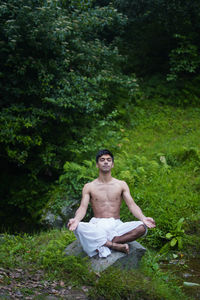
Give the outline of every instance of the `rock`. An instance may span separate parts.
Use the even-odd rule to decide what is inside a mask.
[[[70,218],[72,216],[73,216],[77,208],[78,203],[79,205],[79,200],[75,199],[73,199],[73,204],[69,204],[69,202],[66,206],[66,203],[60,206],[59,208],[55,209],[53,204],[48,206],[44,210],[41,219],[41,224],[46,226],[49,228],[62,228],[67,222]]]
[[[112,254],[105,258],[101,258],[97,255],[91,258],[90,259],[91,268],[96,272],[100,272],[106,269],[110,266],[116,266],[121,268],[126,269],[138,268],[139,266],[140,261],[146,250],[142,245],[135,241],[129,243],[129,253],[128,255],[124,253],[112,250]],[[83,257],[87,256],[87,255],[83,250],[78,240],[77,240],[68,245],[68,246],[65,250],[66,255],[80,256]]]
[[[47,225],[48,227],[55,228],[62,228],[64,224],[63,220],[62,219],[59,215],[54,215],[53,213],[49,212],[48,212],[45,217],[43,221],[43,224]]]

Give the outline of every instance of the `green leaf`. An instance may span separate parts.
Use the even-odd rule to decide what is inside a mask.
[[[184,221],[184,220],[183,216],[182,219],[181,217],[177,223],[177,231],[180,231]]]
[[[166,236],[167,239],[170,239],[174,236],[170,233],[167,233]]]
[[[169,252],[170,246],[169,242],[167,243],[160,249],[159,253],[161,254],[165,254]]]
[[[182,241],[182,237],[176,237],[176,238],[178,242],[178,248],[181,250],[183,246]]]
[[[177,238],[173,238],[170,242],[170,246],[173,247],[175,246],[177,242]]]

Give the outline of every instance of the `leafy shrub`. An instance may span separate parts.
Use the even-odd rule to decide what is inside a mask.
[[[74,158],[73,149],[75,144],[81,147],[81,141],[97,123],[114,114],[118,101],[126,101],[127,97],[133,100],[138,86],[136,81],[123,74],[120,66],[124,59],[119,53],[113,42],[116,36],[116,28],[122,28],[126,22],[126,18],[110,5],[106,8],[94,8],[88,1],[81,4],[77,1],[70,2],[53,0],[49,1],[25,1],[9,0],[1,2],[0,11],[1,21],[0,25],[1,35],[0,61],[1,65],[1,104],[0,124],[1,128],[0,137],[0,160],[3,171],[0,188],[2,194],[0,222],[6,226],[13,225],[13,230],[20,229],[26,230],[38,222],[43,208],[48,199],[47,192],[51,185],[61,173],[64,162]],[[113,38],[108,42],[104,37],[106,27],[113,33]],[[22,218],[16,219],[12,218],[16,211]],[[120,94],[126,95],[123,99]]]

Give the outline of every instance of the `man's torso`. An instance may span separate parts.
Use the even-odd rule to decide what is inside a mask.
[[[93,209],[94,215],[97,218],[108,218],[112,217],[118,219],[116,218],[120,218],[120,209],[122,198],[123,190],[123,186],[122,181],[112,178],[111,182],[106,183],[102,183],[97,180],[99,179],[96,179],[90,183],[89,182],[90,192],[90,201]]]

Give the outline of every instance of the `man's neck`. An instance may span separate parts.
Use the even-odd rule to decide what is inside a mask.
[[[97,178],[99,182],[103,183],[107,183],[111,181],[112,179],[111,173],[110,172],[108,173],[101,173],[100,171],[99,176],[98,178]]]

